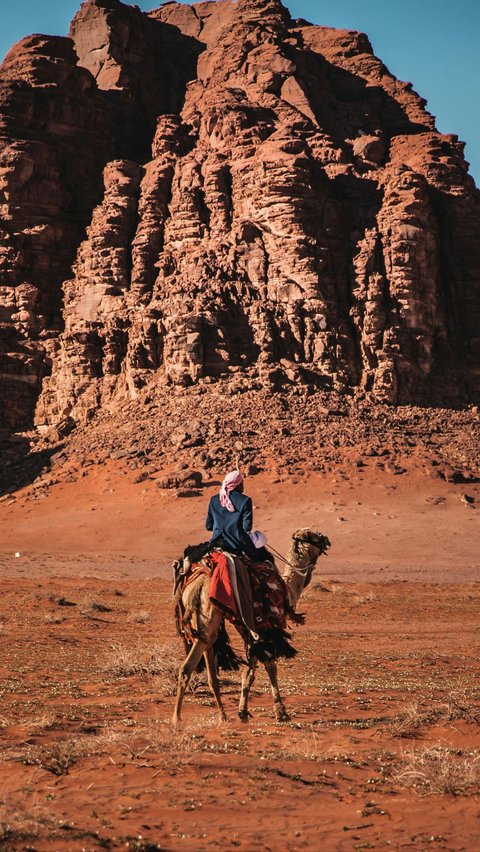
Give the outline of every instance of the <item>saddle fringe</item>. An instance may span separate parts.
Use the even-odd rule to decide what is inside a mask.
[[[259,632],[260,639],[252,643],[248,649],[248,659],[250,660],[254,657],[263,663],[267,663],[275,661],[281,658],[291,659],[297,655],[297,650],[290,644],[291,634],[284,630],[277,628],[270,628]]]
[[[291,610],[287,615],[288,620],[297,625],[304,625],[306,620],[305,613],[296,613],[295,611]]]

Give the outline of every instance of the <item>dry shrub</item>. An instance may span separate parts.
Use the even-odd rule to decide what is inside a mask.
[[[47,624],[60,624],[67,620],[68,617],[57,614],[54,612],[50,612],[44,616],[44,619]]]
[[[129,730],[110,730],[95,736],[76,735],[60,740],[40,745],[26,745],[20,749],[4,750],[3,760],[12,760],[41,768],[57,776],[67,775],[72,767],[79,759],[99,755],[110,754],[114,750],[136,763],[154,759],[156,755],[161,755],[162,765],[175,766],[189,763],[194,753],[205,749],[204,731],[212,727],[218,728],[218,718],[213,715],[185,725],[178,731],[167,721],[153,720],[132,726]]]
[[[155,678],[153,685],[154,689],[164,696],[172,696],[176,694],[179,668],[184,657],[178,643],[167,643],[160,645],[147,645],[141,643],[131,647],[120,644],[113,645],[105,665],[105,673],[113,677],[122,678],[139,675]],[[198,688],[206,684],[206,672],[192,674],[189,685],[189,691],[193,692]]]
[[[294,760],[303,759],[314,761],[325,761],[334,758],[334,749],[329,752],[325,752],[325,744],[320,735],[313,731],[302,731],[300,736],[296,737],[292,731],[288,744],[285,748],[279,748],[276,746],[274,752],[276,759]],[[255,730],[258,732],[259,728]]]
[[[89,755],[91,743],[89,743],[89,749],[85,748],[85,743],[80,739],[71,739],[44,745],[32,747],[19,757],[20,761],[26,764],[35,765],[58,776],[64,775],[68,774],[70,767],[80,758]]]
[[[478,791],[480,783],[480,752],[475,750],[469,752],[453,750],[439,746],[415,751],[408,752],[403,755],[403,762],[393,779],[403,787],[412,787],[421,795],[460,795]]]
[[[404,738],[411,738],[416,737],[421,727],[425,725],[437,721],[441,716],[440,710],[430,709],[429,711],[422,709],[418,702],[414,702],[406,708],[405,712],[392,719],[388,726],[390,733],[393,737]]]
[[[140,738],[147,742],[152,750],[161,753],[171,753],[177,756],[185,754],[189,754],[193,751],[198,750],[198,745],[199,741],[197,736],[198,732],[195,726],[189,725],[177,730],[169,722],[163,723],[153,721],[144,725],[137,733]]]
[[[81,606],[81,615],[88,618],[92,618],[96,617],[98,613],[112,613],[112,608],[105,604],[97,600],[91,596],[87,595],[83,600]]]
[[[134,760],[152,758],[159,753],[162,757],[162,763],[171,766],[187,765],[192,760],[193,754],[206,748],[204,732],[210,728],[218,728],[218,718],[215,714],[184,725],[179,729],[174,728],[169,721],[153,720],[137,725],[126,734],[118,736],[118,744],[122,752],[127,754]]]
[[[65,739],[51,742],[46,744],[29,746],[21,751],[6,752],[4,757],[16,760],[27,765],[35,765],[55,775],[60,776],[68,774],[71,767],[81,758],[106,753],[119,737],[114,731],[100,736],[72,736]]]
[[[325,752],[324,743],[319,735],[315,732],[309,732],[303,734],[301,738],[297,740],[291,740],[287,750],[290,756],[296,759],[301,758],[309,760],[321,760],[325,759]]]
[[[452,721],[463,719],[471,723],[480,723],[480,711],[469,701],[467,687],[460,686],[451,692],[447,700],[439,705],[427,708],[416,702],[407,707],[404,713],[400,714],[391,721],[389,728],[391,735],[395,737],[415,737],[421,727],[441,721]]]
[[[176,689],[178,670],[182,657],[178,645],[173,643],[166,643],[161,645],[150,645],[140,644],[130,647],[119,644],[113,645],[105,666],[105,672],[119,678],[135,675],[160,676],[167,687]]]
[[[1,849],[6,850],[11,847],[6,845],[7,841],[12,841],[34,837],[38,835],[41,829],[47,828],[52,829],[55,825],[48,812],[45,808],[39,805],[34,805],[30,809],[20,810],[8,805],[4,802],[0,804],[0,839]]]
[[[473,722],[480,723],[480,709],[472,704],[470,700],[468,687],[461,683],[456,688],[452,690],[446,702],[441,705],[441,709],[443,717],[451,721],[460,719],[464,719],[469,722]]]
[[[30,736],[34,736],[40,734],[46,730],[52,729],[56,723],[56,715],[52,712],[45,712],[42,716],[32,719],[27,719],[19,722],[26,727]]]
[[[127,621],[142,624],[149,622],[151,619],[150,612],[143,610],[139,611],[130,613],[127,617]]]
[[[371,592],[361,595],[355,595],[352,600],[352,604],[355,606],[360,606],[364,604],[373,602],[376,598],[376,594]]]

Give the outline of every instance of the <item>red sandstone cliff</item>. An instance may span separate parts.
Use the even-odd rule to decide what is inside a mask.
[[[72,23],[70,40],[36,35],[13,47],[0,69],[0,323],[1,427],[53,424],[68,416],[80,422],[100,408],[166,385],[210,381],[236,370],[253,386],[300,382],[319,387],[372,392],[379,401],[455,404],[479,399],[480,313],[480,201],[457,138],[438,134],[424,103],[408,83],[397,81],[374,55],[366,35],[293,21],[278,0],[222,0],[189,6],[170,2],[147,15],[116,0],[86,0]]]

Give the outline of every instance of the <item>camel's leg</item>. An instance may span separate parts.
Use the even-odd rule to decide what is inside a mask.
[[[275,661],[273,661],[264,664],[268,676],[271,684],[272,693],[274,701],[274,709],[277,721],[280,722],[286,722],[290,720],[290,718],[287,712],[280,694],[277,675],[277,665]]]
[[[173,716],[172,721],[175,726],[179,724],[181,716],[181,711],[183,699],[191,676],[195,670],[203,654],[212,647],[217,637],[218,631],[224,617],[222,612],[218,610],[213,610],[209,621],[204,628],[201,634],[202,639],[196,639],[186,659],[180,668],[179,672],[177,692]]]
[[[213,647],[210,647],[204,654],[206,665],[208,681],[209,687],[215,699],[220,715],[222,721],[226,721],[227,717],[223,705],[220,693],[220,687],[215,664],[215,657]]]
[[[254,681],[256,672],[256,668],[258,664],[258,660],[253,656],[250,660],[248,668],[244,670],[242,676],[241,693],[238,712],[239,718],[244,722],[248,721],[249,715],[248,707],[249,693]]]
[[[179,671],[177,691],[175,705],[172,720],[174,726],[179,725],[181,718],[181,711],[183,699],[191,676],[195,670],[201,658],[208,646],[207,642],[202,641],[197,639],[194,643],[187,657],[181,666]]]

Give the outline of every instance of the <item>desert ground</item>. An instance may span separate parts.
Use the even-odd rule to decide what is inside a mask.
[[[480,574],[479,482],[451,482],[411,469],[403,474],[365,467],[280,478],[266,471],[246,480],[255,508],[255,526],[266,531],[273,546],[284,554],[293,530],[308,526],[329,536],[333,547],[319,560],[311,584],[298,604],[307,621],[292,632],[297,658],[280,664],[280,679],[291,722],[276,725],[265,673],[260,672],[252,690],[251,717],[247,725],[236,718],[240,672],[222,674],[222,688],[229,719],[219,723],[203,675],[196,676],[184,705],[184,726],[175,732],[170,725],[177,668],[183,650],[174,629],[170,565],[187,544],[205,540],[203,525],[208,499],[219,486],[215,476],[184,498],[130,469],[125,459],[110,459],[37,491],[25,486],[0,502],[0,567],[3,589],[0,617],[0,850],[198,850],[239,848],[247,850],[361,850],[365,849],[480,850]],[[233,643],[242,650],[230,626]]]

